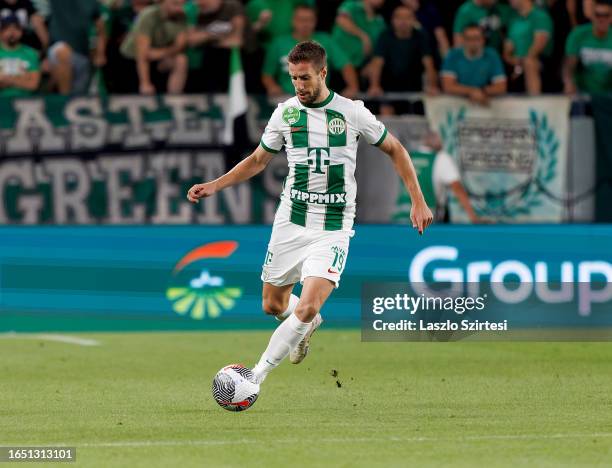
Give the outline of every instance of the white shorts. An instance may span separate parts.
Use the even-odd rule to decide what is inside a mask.
[[[349,247],[349,241],[355,232],[317,230],[303,227],[287,221],[283,221],[274,224],[263,267],[261,280],[276,286],[281,286],[303,282],[305,278],[310,277],[326,278],[333,282],[337,288],[346,263]]]

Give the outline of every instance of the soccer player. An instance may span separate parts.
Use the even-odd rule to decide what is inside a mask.
[[[288,69],[297,95],[280,104],[273,113],[256,150],[227,173],[215,180],[190,187],[187,197],[191,203],[210,196],[226,187],[243,182],[261,172],[275,155],[285,146],[290,170],[276,215],[262,273],[264,311],[282,321],[273,334],[267,347],[253,371],[259,383],[289,354],[292,363],[300,363],[308,353],[310,337],[322,322],[319,311],[339,281],[346,263],[356,206],[356,189],[355,170],[358,142],[360,136],[389,155],[405,184],[412,201],[411,223],[420,233],[431,224],[433,216],[426,204],[408,153],[363,104],[343,97],[328,89],[325,83],[327,69],[325,49],[314,41],[297,43],[288,56]],[[303,285],[301,297],[293,295],[292,290],[299,280]]]

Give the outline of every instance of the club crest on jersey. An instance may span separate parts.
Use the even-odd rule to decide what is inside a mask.
[[[300,117],[300,111],[298,108],[291,106],[293,107],[287,107],[283,112],[282,117],[283,121],[289,125],[292,125],[298,122]]]
[[[345,132],[346,126],[345,122],[342,118],[337,117],[332,119],[328,122],[328,126],[329,132],[333,135],[339,135]]]

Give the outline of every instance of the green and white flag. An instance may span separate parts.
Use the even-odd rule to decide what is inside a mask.
[[[229,145],[234,144],[234,123],[237,118],[247,112],[247,97],[245,85],[245,79],[241,61],[240,52],[239,48],[234,47],[231,52],[230,63],[230,71],[229,94],[227,103],[225,107],[225,126],[222,139],[224,144]]]

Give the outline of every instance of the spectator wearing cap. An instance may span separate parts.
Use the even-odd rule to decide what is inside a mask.
[[[0,97],[17,97],[30,95],[38,88],[40,81],[40,65],[37,51],[21,43],[23,29],[20,20],[14,14],[0,18]]]
[[[49,34],[43,16],[38,13],[30,0],[0,0],[0,17],[4,17],[14,15],[19,19],[24,35],[22,41],[31,46],[43,50],[47,50],[49,43]]]
[[[485,47],[485,40],[482,28],[476,24],[466,25],[463,34],[463,46],[452,49],[446,57],[442,66],[441,74],[443,91],[448,94],[465,97],[480,105],[486,105],[491,97],[502,95],[507,92],[507,80],[500,56],[493,48]]]
[[[97,67],[103,66],[106,62],[106,31],[99,4],[97,0],[49,0],[50,14],[50,31],[51,45],[48,52],[51,73],[60,94],[86,94],[91,74],[91,64]],[[97,35],[97,39],[92,61],[90,59],[90,34],[94,24]]]
[[[593,6],[592,23],[579,26],[574,29],[569,36],[566,45],[566,58],[564,70],[564,88],[566,94],[575,94],[578,90],[588,93],[604,93],[612,91],[612,7],[609,1],[599,1]]]
[[[182,93],[185,87],[188,71],[188,60],[184,50],[187,44],[187,23],[184,11],[184,0],[164,0],[146,8],[140,13],[133,28],[121,46],[121,52],[126,58],[131,59],[130,69],[136,71],[130,74],[137,78],[136,82],[129,84],[133,91],[138,91],[142,94],[148,95],[165,92],[172,93]],[[126,77],[126,81],[130,81],[130,77]]]

